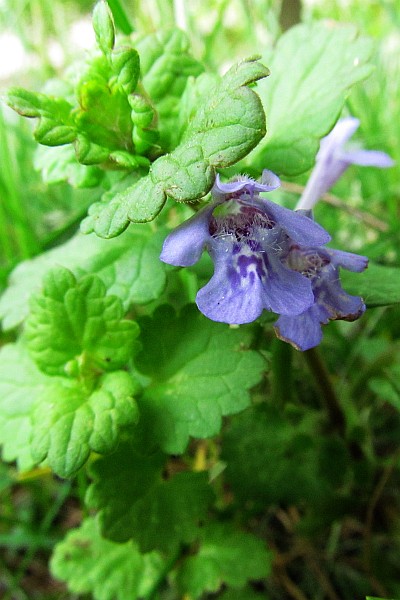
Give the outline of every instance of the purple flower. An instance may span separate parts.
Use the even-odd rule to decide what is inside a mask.
[[[349,117],[338,121],[328,136],[321,140],[320,148],[316,158],[316,163],[300,200],[296,208],[308,210],[313,208],[318,199],[332,187],[350,165],[373,166],[384,168],[392,166],[394,161],[384,152],[369,150],[357,149],[345,151],[343,147],[359,126],[359,119]]]
[[[291,245],[316,246],[327,243],[330,237],[324,229],[306,216],[284,208],[260,197],[259,193],[276,189],[280,183],[278,177],[269,171],[264,171],[261,184],[247,177],[242,177],[228,183],[221,183],[218,176],[212,192],[215,200],[171,233],[165,240],[161,256],[164,262],[178,266],[189,266],[198,261],[205,247],[214,261],[214,273],[211,279],[197,294],[196,302],[201,312],[212,320],[235,324],[247,323],[256,319],[264,309],[288,316],[303,314],[314,302],[314,295],[310,279],[288,265],[286,259]]]
[[[341,287],[339,276],[339,267],[356,272],[361,272],[367,267],[368,261],[366,257],[342,251],[317,247],[301,248],[297,245],[292,245],[287,256],[286,261],[288,266],[308,278],[311,283],[315,300],[313,304],[301,314],[296,316],[284,315],[280,316],[275,325],[276,334],[281,339],[292,344],[296,349],[304,351],[318,345],[322,338],[322,332],[321,325],[337,319],[352,321],[360,317],[366,309],[363,300],[359,297],[349,295]]]

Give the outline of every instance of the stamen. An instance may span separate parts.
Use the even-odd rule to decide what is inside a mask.
[[[300,273],[306,277],[312,279],[319,276],[320,271],[331,262],[329,258],[312,248],[302,249],[298,246],[291,246],[285,262],[289,268]]]

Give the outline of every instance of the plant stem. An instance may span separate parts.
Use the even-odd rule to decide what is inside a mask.
[[[158,590],[175,564],[179,559],[181,555],[182,548],[178,548],[178,549],[170,558],[166,563],[164,568],[149,591],[143,598],[143,600],[155,600]]]
[[[316,348],[313,348],[304,352],[304,356],[307,362],[309,368],[315,379],[315,381],[319,388],[321,393],[321,397],[323,401],[327,411],[332,429],[344,437],[346,426],[346,420],[335,391],[332,385],[329,373],[326,366]]]
[[[284,406],[285,403],[291,400],[292,394],[292,347],[288,344],[278,339],[275,339],[272,345],[272,360],[271,362],[273,378],[273,400],[280,406]]]

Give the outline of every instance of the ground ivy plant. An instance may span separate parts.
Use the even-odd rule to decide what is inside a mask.
[[[323,23],[297,26],[282,35],[274,49],[232,65],[222,74],[208,71],[192,54],[187,36],[178,29],[133,36],[116,35],[111,9],[101,0],[92,11],[97,49],[37,92],[15,87],[7,90],[6,103],[33,123],[38,148],[34,162],[48,185],[65,181],[77,188],[94,188],[96,199],[74,235],[16,267],[0,300],[0,316],[11,341],[0,350],[0,439],[4,461],[15,461],[22,474],[36,468],[63,478],[76,478],[84,488],[84,519],[54,547],[50,571],[75,594],[91,594],[95,600],[211,597],[250,600],[264,597],[275,550],[253,523],[260,502],[291,503],[297,498],[294,488],[323,516],[327,500],[346,479],[347,459],[360,448],[345,437],[343,422],[333,422],[337,436],[313,440],[308,431],[321,426],[316,411],[281,414],[265,400],[269,374],[289,342],[298,352],[314,351],[330,321],[360,319],[367,308],[400,302],[400,270],[371,263],[367,270],[367,257],[347,249],[319,223],[316,202],[352,164],[384,168],[392,166],[391,158],[378,150],[345,151],[344,145],[359,125],[355,118],[339,119],[350,88],[370,74],[371,43],[349,25],[329,27]],[[280,192],[281,179],[307,173],[314,166],[296,210],[287,206]],[[293,480],[281,475],[290,460],[300,463]],[[332,452],[343,467],[342,473],[329,473]],[[322,470],[325,474],[317,490],[316,482]]]

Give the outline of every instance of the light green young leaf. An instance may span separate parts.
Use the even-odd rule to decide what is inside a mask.
[[[16,459],[20,470],[26,470],[41,462],[47,457],[50,466],[60,477],[68,477],[81,467],[91,452],[106,453],[113,451],[118,443],[121,430],[137,422],[138,411],[134,396],[140,390],[137,383],[126,371],[118,371],[101,376],[95,387],[90,388],[90,383],[59,377],[49,377],[40,372],[21,345],[11,344],[3,347],[0,354],[0,443],[3,447],[3,458],[8,461]]]
[[[36,366],[31,360],[27,351],[22,345],[11,344],[1,347],[0,354],[0,443],[3,447],[2,457],[6,461],[17,461],[18,469],[22,471],[28,470],[37,464],[31,454],[30,443],[32,427],[30,416],[37,398],[41,397],[45,389],[48,379]]]
[[[95,187],[99,184],[104,175],[104,171],[95,166],[88,166],[79,164],[76,159],[74,149],[70,144],[58,147],[38,146],[35,153],[34,162],[35,169],[41,172],[42,178],[45,183],[50,184],[58,183],[66,181],[74,187],[79,188]]]
[[[384,266],[372,263],[369,263],[368,269],[361,273],[354,273],[344,270],[341,271],[341,280],[346,291],[352,294],[361,296],[368,307],[386,306],[400,303],[400,268]]]
[[[19,325],[28,315],[30,298],[34,293],[39,292],[43,278],[53,267],[62,266],[71,270],[75,276],[81,276],[87,273],[97,274],[106,286],[109,294],[119,296],[126,312],[132,304],[145,304],[159,297],[165,285],[166,280],[165,265],[158,259],[165,234],[162,230],[153,232],[150,225],[142,224],[131,228],[118,238],[111,240],[104,240],[93,234],[89,235],[76,234],[71,240],[32,259],[19,264],[10,276],[9,286],[0,299],[0,316],[3,320],[2,327],[7,330]]]
[[[96,56],[84,63],[85,68],[78,68],[78,75],[72,86],[64,83],[64,88],[68,89],[66,100],[62,82],[52,86],[55,91],[48,94],[31,92],[20,88],[11,88],[8,92],[6,100],[10,107],[26,117],[38,119],[34,135],[39,143],[49,146],[57,146],[73,143],[76,161],[87,166],[100,164],[107,169],[116,167],[132,169],[132,165],[148,168],[149,160],[145,157],[137,155],[142,153],[135,147],[132,137],[134,133],[128,94],[132,91],[138,80],[139,74],[139,59],[136,51],[132,48],[115,50],[109,60],[108,55]],[[101,1],[95,10],[99,20],[99,33],[107,55],[107,48],[113,40],[109,39],[108,22],[109,10],[105,2]],[[120,159],[122,151],[126,155],[124,165]]]
[[[23,116],[30,118],[38,117],[39,121],[34,132],[35,139],[40,143],[51,146],[61,145],[73,142],[76,138],[76,128],[71,113],[73,108],[71,104],[63,98],[58,98],[41,93],[33,92],[17,87],[12,87],[7,91],[6,102],[11,108]]]
[[[137,324],[132,321],[124,320],[122,303],[118,297],[106,295],[106,288],[101,279],[94,275],[88,275],[77,280],[69,270],[61,267],[49,271],[44,280],[42,293],[31,298],[31,311],[26,323],[25,334],[31,355],[41,370],[50,375],[65,375],[75,362],[78,369],[88,369],[115,370],[125,365],[131,357],[136,347],[135,340],[139,332]]]
[[[74,118],[79,135],[75,147],[77,159],[84,164],[92,164],[105,162],[112,151],[119,150],[127,150],[134,154],[131,137],[132,133],[132,124],[130,116],[130,106],[126,95],[122,89],[117,86],[110,88],[109,78],[113,77],[110,66],[102,64],[101,59],[98,59],[98,64],[94,64],[92,78],[84,76],[76,89],[79,105],[74,114]]]
[[[205,592],[213,593],[218,591],[224,583],[235,588],[241,588],[245,586],[248,580],[255,580],[267,577],[271,569],[272,555],[266,548],[263,542],[252,534],[241,532],[232,528],[231,524],[213,524],[205,527],[201,530],[200,548],[197,554],[186,559],[178,569],[177,582],[183,593],[187,593],[191,598],[199,598]]]
[[[157,549],[167,552],[176,549],[180,543],[190,543],[197,537],[199,523],[205,516],[206,511],[213,499],[213,493],[208,483],[208,473],[181,472],[166,480],[162,476],[162,468],[165,457],[157,453],[147,456],[134,453],[127,443],[114,454],[98,460],[91,465],[90,473],[95,482],[89,487],[86,500],[89,507],[100,510],[99,518],[103,534],[114,541],[123,542],[133,537],[143,552]]]
[[[119,235],[128,225],[130,221],[141,222],[153,220],[161,210],[168,196],[177,201],[189,202],[201,198],[209,191],[214,181],[215,173],[214,169],[231,165],[243,157],[258,143],[265,133],[265,117],[259,98],[248,85],[268,75],[269,71],[257,61],[249,60],[232,67],[206,97],[200,99],[197,111],[185,134],[183,141],[172,153],[161,157],[154,162],[148,175],[135,184],[119,194],[106,206],[100,203],[96,205],[92,213],[84,222],[83,227],[86,232],[95,231],[100,237],[109,238]]]
[[[32,430],[31,451],[36,462],[41,462],[46,458],[53,471],[61,477],[70,477],[86,462],[91,451],[102,454],[112,452],[116,447],[123,429],[136,423],[138,418],[138,411],[134,396],[139,390],[139,386],[126,371],[116,371],[102,376],[93,391],[87,390],[85,384],[78,380],[55,377],[48,378],[48,384],[37,399],[32,411]]]
[[[95,6],[93,12],[92,21],[96,39],[98,45],[103,52],[107,54],[113,49],[115,41],[115,30],[112,13],[108,6],[107,2],[104,0],[99,0]]]
[[[141,37],[134,42],[141,58],[142,84],[151,98],[159,116],[160,143],[168,152],[174,149],[179,141],[179,129],[176,125],[179,114],[179,102],[189,78],[198,76],[203,70],[203,66],[190,55],[188,38],[182,31],[175,29],[170,31],[158,32]]]
[[[166,453],[183,453],[190,437],[207,438],[219,433],[223,416],[236,413],[247,407],[250,402],[248,390],[259,382],[266,365],[259,353],[248,350],[250,328],[244,327],[234,329],[224,324],[216,323],[207,319],[193,306],[186,306],[178,317],[172,309],[164,306],[155,311],[153,318],[144,318],[140,320],[143,350],[137,355],[136,366],[141,372],[153,379],[140,401],[141,418],[150,438],[150,443],[158,443]]]
[[[10,107],[21,115],[29,118],[38,117],[43,117],[49,119],[51,118],[63,124],[68,117],[72,106],[65,98],[50,96],[42,93],[29,91],[23,88],[16,87],[12,87],[7,90],[6,98],[6,102]]]
[[[327,134],[333,126],[341,111],[346,97],[351,87],[371,73],[372,68],[367,62],[372,52],[372,44],[369,39],[358,37],[356,29],[351,25],[347,25],[318,22],[319,23],[297,25],[283,34],[273,51],[266,52],[262,59],[270,68],[271,76],[268,82],[261,82],[258,89],[265,111],[268,116],[268,135],[264,142],[248,157],[248,164],[260,170],[267,168],[277,173],[292,176],[308,170],[313,164],[319,145],[320,138]]]
[[[121,87],[127,95],[132,93],[136,88],[140,74],[140,61],[138,52],[132,48],[120,47],[122,48],[115,48],[111,55],[112,66],[116,74],[116,84]]]
[[[79,528],[68,533],[65,539],[56,546],[50,565],[53,576],[67,584],[69,590],[75,594],[92,594],[95,600],[134,600],[145,597],[155,585],[165,567],[164,562],[160,555],[155,552],[143,555],[139,551],[136,544],[131,541],[124,544],[118,544],[102,538],[98,530],[97,524],[93,518],[87,518]]]
[[[201,74],[196,78],[190,78],[188,81],[179,103],[179,135],[182,136],[182,134],[189,126],[203,100],[207,95],[212,93],[212,90],[220,83],[220,76],[215,73],[206,72]]]

